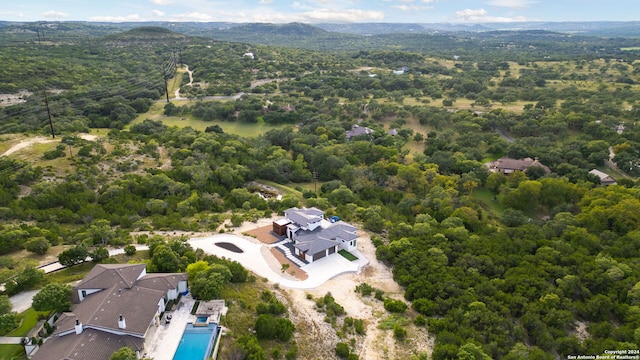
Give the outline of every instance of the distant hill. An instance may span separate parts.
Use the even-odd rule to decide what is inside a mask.
[[[114,44],[121,45],[125,44],[130,45],[134,44],[135,45],[144,46],[162,44],[171,44],[179,42],[186,39],[188,35],[178,33],[163,27],[155,26],[141,26],[119,33],[107,35],[101,38],[100,42],[107,44],[114,45]]]
[[[221,40],[227,40],[245,42],[256,42],[268,44],[279,42],[284,39],[291,39],[300,40],[308,38],[314,38],[327,36],[328,32],[317,27],[300,23],[279,24],[257,23],[250,23],[227,28],[215,29],[211,29],[209,35]]]
[[[430,31],[421,24],[409,23],[359,23],[337,24],[324,23],[314,25],[319,28],[330,32],[334,32],[367,36],[374,35],[401,33],[424,33]]]

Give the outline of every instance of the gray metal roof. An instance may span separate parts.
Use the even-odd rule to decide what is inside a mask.
[[[312,223],[317,222],[323,219],[324,212],[314,207],[310,208],[306,208],[300,209],[296,207],[285,210],[285,216],[290,220],[296,224],[300,226],[306,226]]]
[[[298,230],[295,237],[296,242],[294,246],[302,251],[303,251],[312,255],[326,250],[327,249],[340,244],[339,239],[349,241],[359,238],[356,233],[357,229],[353,226],[344,222],[341,221],[333,223],[326,228],[319,228],[313,231]]]

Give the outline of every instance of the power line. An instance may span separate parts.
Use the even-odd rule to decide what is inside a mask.
[[[52,119],[47,97],[46,90],[43,90],[45,103],[48,116],[52,138],[55,139],[55,135],[53,125]]]

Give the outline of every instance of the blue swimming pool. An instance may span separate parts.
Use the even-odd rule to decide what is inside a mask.
[[[205,360],[210,356],[217,336],[220,328],[217,324],[213,323],[203,326],[194,327],[192,323],[186,324],[186,326],[178,347],[174,355],[173,360]]]

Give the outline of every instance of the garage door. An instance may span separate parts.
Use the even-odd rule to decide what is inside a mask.
[[[326,252],[324,251],[317,253],[313,255],[313,260],[315,261],[322,258],[326,256]]]

